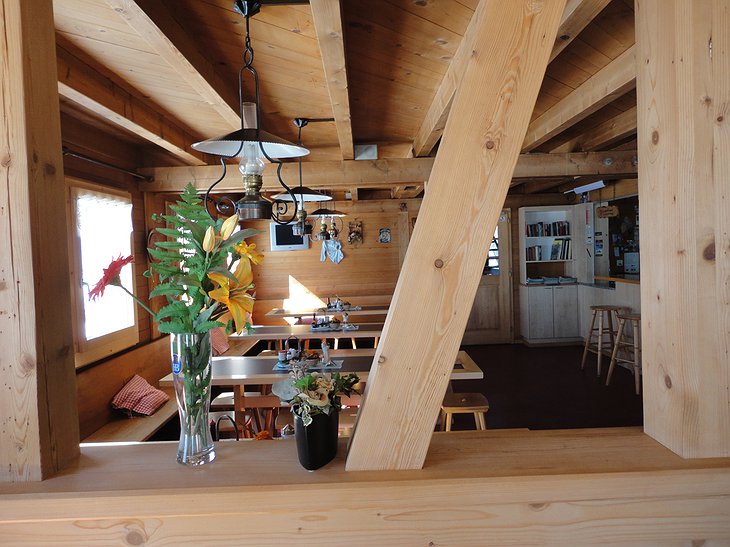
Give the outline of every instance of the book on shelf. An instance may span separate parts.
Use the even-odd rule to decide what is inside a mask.
[[[572,260],[571,240],[568,238],[556,238],[553,242],[551,247],[550,260],[556,261],[559,260]]]
[[[575,284],[577,283],[577,279],[576,277],[568,276],[559,276],[558,281],[559,284]]]
[[[526,247],[526,261],[539,261],[543,260],[542,253],[542,247],[538,245]]]
[[[555,239],[552,244],[550,260],[560,260],[563,252],[563,244],[564,240],[560,239]]]
[[[527,285],[537,285],[544,284],[544,278],[541,277],[537,278],[533,278],[527,277],[526,282]]]
[[[567,221],[557,221],[553,222],[539,222],[525,225],[525,235],[528,237],[545,237],[566,236],[570,236],[570,223]]]

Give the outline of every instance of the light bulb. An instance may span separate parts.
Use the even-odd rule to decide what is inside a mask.
[[[239,163],[239,170],[244,177],[251,175],[262,176],[265,166],[261,151],[257,142],[250,142],[246,141],[243,146],[243,151],[241,159]]]

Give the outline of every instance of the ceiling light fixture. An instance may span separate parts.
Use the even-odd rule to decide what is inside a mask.
[[[214,187],[225,178],[227,166],[225,160],[240,156],[239,170],[243,176],[245,196],[235,204],[235,210],[239,217],[239,221],[270,218],[280,224],[288,224],[297,218],[299,204],[291,188],[286,185],[281,176],[282,163],[279,158],[300,158],[309,153],[308,149],[275,136],[260,128],[261,117],[258,74],[253,65],[254,51],[251,45],[249,28],[250,18],[261,10],[261,2],[249,0],[234,0],[234,7],[245,19],[245,46],[243,56],[244,65],[238,72],[238,85],[241,128],[231,133],[193,144],[193,149],[206,153],[221,156],[222,174],[208,189],[205,195],[206,204],[211,199],[210,194]],[[263,198],[260,193],[263,184],[264,158],[270,162],[277,164],[276,176],[290,200],[275,199],[273,203]],[[255,102],[243,102],[243,76],[244,70],[251,74],[254,80]],[[293,212],[288,216],[289,204],[293,204]],[[223,204],[216,204],[218,211]]]
[[[304,206],[304,202],[317,202],[330,201],[332,197],[313,190],[303,185],[303,170],[301,157],[298,158],[299,178],[299,186],[291,189],[287,192],[274,195],[273,199],[283,202],[296,202],[296,222],[293,227],[293,234],[300,236],[312,234],[313,229],[312,224],[307,221],[307,213]],[[298,130],[298,142],[301,147],[302,135],[302,128],[307,126],[311,122],[329,122],[334,121],[334,118],[295,118],[294,123]]]
[[[576,194],[580,194],[591,191],[603,188],[606,186],[603,180],[600,180],[595,182],[576,187],[570,190],[565,191],[564,193],[575,192]]]

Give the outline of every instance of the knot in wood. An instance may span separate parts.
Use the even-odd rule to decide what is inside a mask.
[[[651,136],[652,144],[656,145],[659,141],[659,135],[658,131],[654,130],[652,133],[652,138]]]
[[[704,248],[703,253],[703,258],[708,261],[715,261],[716,255],[715,242],[713,241]]]
[[[487,149],[491,150],[495,148],[495,144],[493,140],[490,140],[486,141],[485,145]]]
[[[146,542],[144,536],[140,532],[135,530],[128,533],[125,539],[128,544],[135,546],[142,545]]]
[[[434,265],[437,269],[439,269],[443,268],[444,264],[443,260],[439,258],[435,260]]]
[[[672,387],[672,381],[669,375],[665,375],[664,380],[665,386],[669,389],[673,388]]]

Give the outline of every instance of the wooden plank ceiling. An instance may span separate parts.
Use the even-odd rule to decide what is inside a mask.
[[[435,154],[473,37],[467,29],[480,0],[312,0],[310,4],[266,5],[251,20],[251,38],[260,79],[262,128],[294,142],[297,138],[294,117],[335,118],[334,122],[312,123],[303,130],[303,143],[312,151],[306,161],[350,160],[353,156],[353,144],[378,144],[379,158],[403,158]],[[105,130],[137,147],[142,167],[214,164],[218,160],[193,151],[190,143],[234,130],[238,122],[237,74],[242,64],[245,21],[233,8],[233,0],[54,0],[62,118]],[[530,124],[522,152],[560,153],[635,148],[636,115],[633,0],[569,0]],[[512,192],[552,192],[572,178],[551,176],[549,180],[515,179]],[[251,97],[253,92],[250,80],[244,82],[244,96]],[[399,183],[392,191],[396,198],[406,185]],[[419,189],[423,181],[411,181]]]

